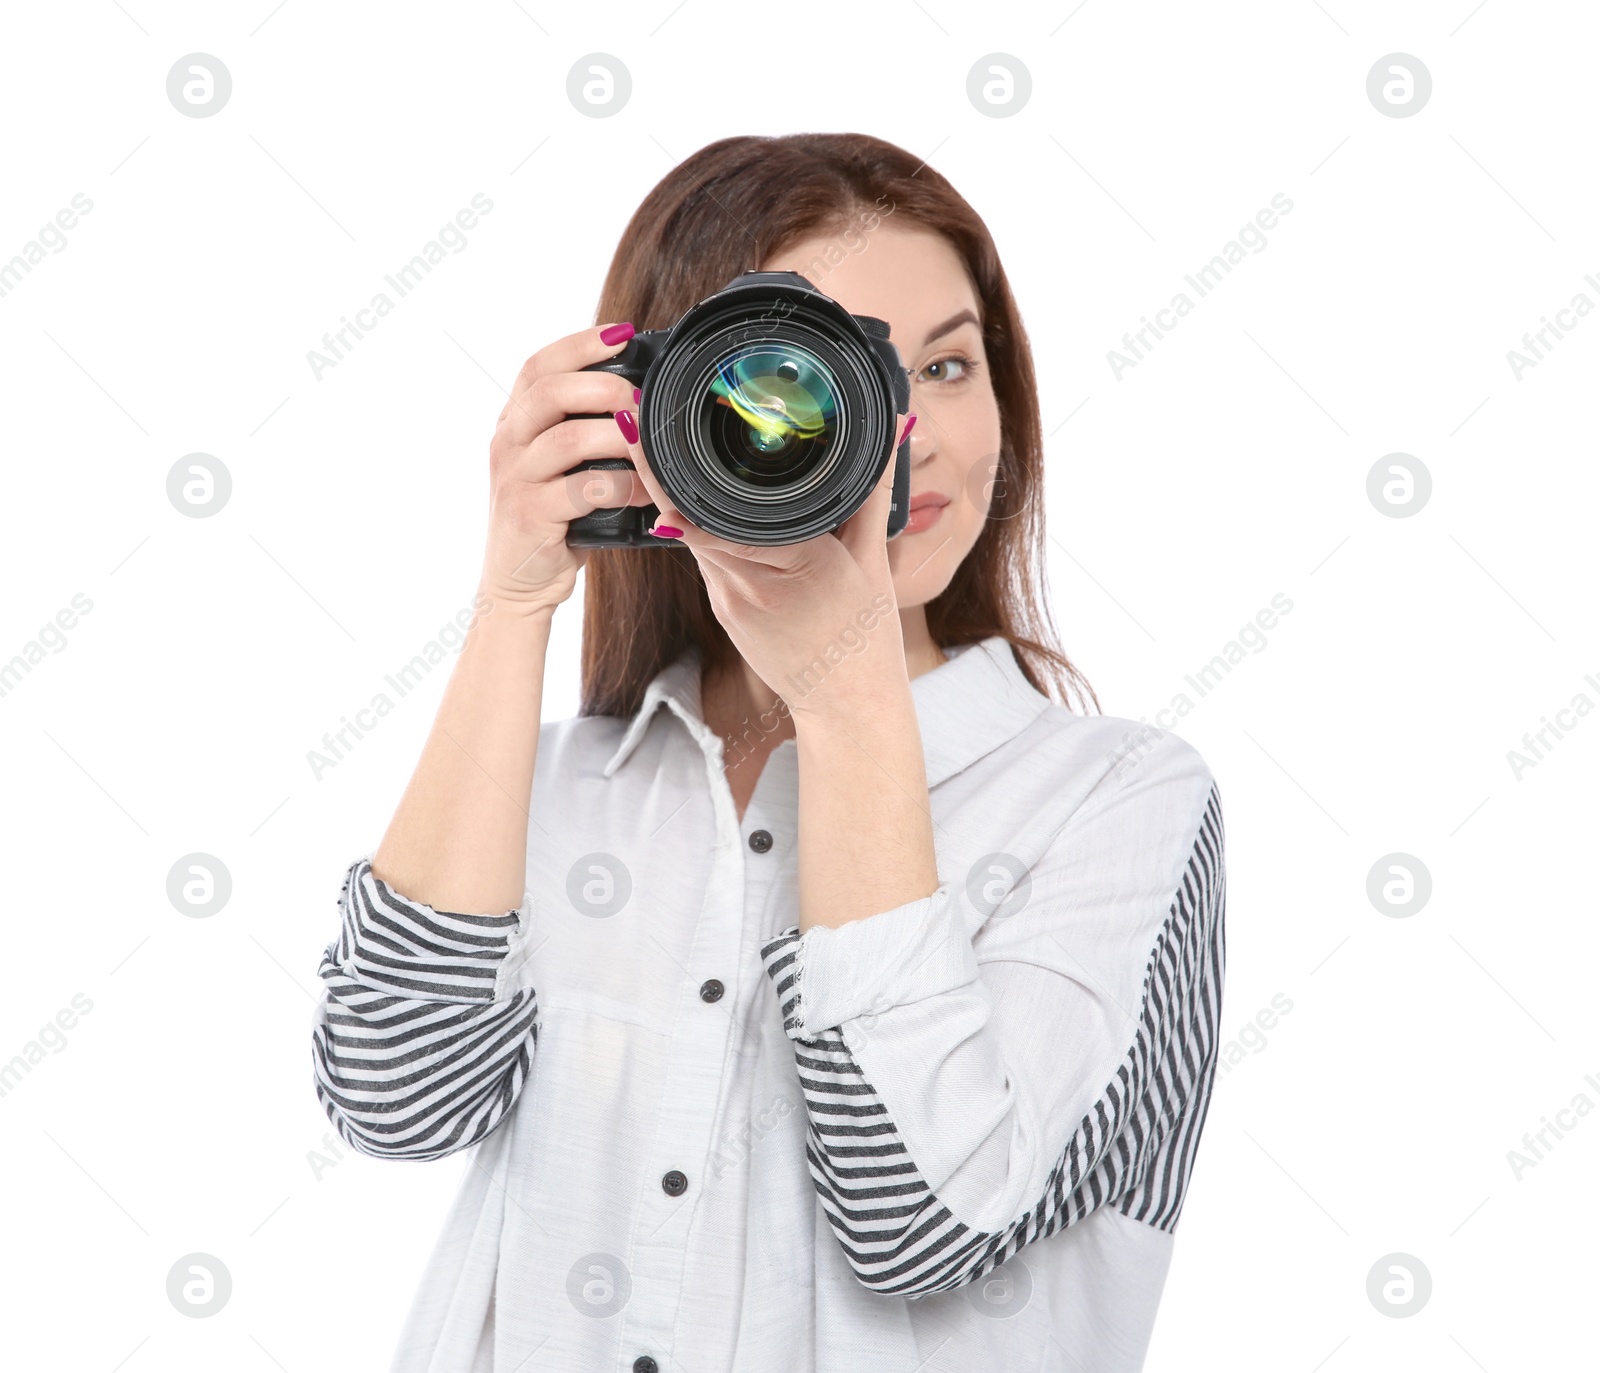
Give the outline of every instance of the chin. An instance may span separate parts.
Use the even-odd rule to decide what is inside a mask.
[[[958,550],[947,534],[938,539],[918,535],[903,535],[889,542],[890,569],[897,588],[904,586],[908,592],[915,590],[917,600],[930,600],[942,593],[955,575],[971,546]],[[902,607],[909,602],[901,600]]]
[[[903,611],[925,605],[943,593],[948,586],[954,569],[944,575],[929,575],[932,569],[926,567],[909,583],[898,579],[894,581],[897,608]]]

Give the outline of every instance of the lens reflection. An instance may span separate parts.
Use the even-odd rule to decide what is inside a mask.
[[[758,486],[779,486],[803,476],[827,455],[837,432],[837,390],[831,375],[821,361],[798,345],[768,342],[732,352],[720,361],[701,407],[701,429],[719,463],[738,480]]]

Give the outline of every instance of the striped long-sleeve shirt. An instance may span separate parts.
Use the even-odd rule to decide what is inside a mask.
[[[1216,1063],[1224,964],[1224,831],[1217,787],[1200,755],[1177,736],[1120,719],[1076,715],[1033,690],[1001,637],[962,648],[911,684],[924,742],[940,884],[933,894],[843,925],[797,931],[797,755],[791,739],[771,752],[742,820],[727,785],[722,742],[701,719],[699,655],[691,650],[659,673],[632,720],[585,716],[543,726],[530,805],[527,896],[519,911],[440,912],[386,886],[361,857],[347,871],[313,1034],[315,1090],[341,1137],[364,1154],[421,1161],[476,1149],[398,1339],[390,1373],[474,1373],[535,1368],[856,1373],[1053,1369],[1132,1373],[1144,1360],[1206,1114]]]

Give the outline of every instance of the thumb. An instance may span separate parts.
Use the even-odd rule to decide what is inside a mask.
[[[871,549],[886,547],[888,521],[892,500],[900,444],[906,440],[917,418],[915,413],[905,417],[889,461],[867,500],[837,531],[836,535],[859,563]]]

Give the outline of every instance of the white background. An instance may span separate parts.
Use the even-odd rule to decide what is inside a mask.
[[[466,1160],[415,1166],[351,1155],[317,1173],[308,1157],[331,1131],[312,1094],[309,1024],[344,866],[376,845],[417,758],[447,673],[442,667],[319,781],[305,755],[471,601],[482,553],[487,441],[518,365],[545,341],[588,325],[618,232],[673,162],[726,134],[860,129],[929,157],[991,226],[1035,344],[1047,445],[1050,572],[1058,627],[1108,715],[1151,717],[1278,592],[1294,609],[1178,726],[1218,776],[1230,839],[1225,1030],[1231,1039],[1280,993],[1293,1005],[1218,1082],[1147,1369],[1508,1370],[1592,1364],[1597,1120],[1589,1114],[1518,1178],[1506,1155],[1579,1093],[1600,1104],[1593,987],[1596,712],[1517,778],[1506,754],[1580,692],[1599,704],[1593,403],[1600,320],[1590,315],[1518,380],[1506,353],[1599,275],[1594,11],[1578,3],[979,4],[940,1],[801,7],[490,1],[458,7],[105,3],[8,7],[0,74],[5,153],[0,262],[81,192],[94,208],[0,303],[5,487],[0,662],[82,592],[94,607],[0,703],[8,909],[0,1062],[82,993],[93,1007],[0,1103],[7,1233],[0,1275],[7,1363],[67,1370],[381,1369]],[[495,202],[467,242],[319,381],[305,355],[480,191]],[[1294,207],[1215,291],[1120,380],[1105,357],[1281,191]],[[216,1317],[189,1320],[166,1299],[167,1270],[194,1251],[226,1263],[234,1294]],[[168,469],[197,450],[228,466],[233,496],[213,518],[184,518],[165,495]],[[566,98],[568,68],[593,51],[627,64],[634,92],[618,115],[584,118]],[[216,917],[186,918],[166,898],[168,869],[193,851],[222,859],[234,891]],[[166,98],[167,71],[195,51],[226,63],[234,91],[216,116],[187,119]],[[965,96],[968,69],[992,52],[1027,63],[1032,99],[1012,118],[987,118]],[[1408,919],[1382,916],[1366,898],[1368,869],[1397,850],[1427,866],[1432,899]],[[1427,107],[1392,119],[1367,100],[1368,69],[1390,52],[1415,54],[1433,75]],[[1368,1269],[1396,1250],[1423,1261],[1434,1289],[1419,1314],[1395,1320],[1367,1299]],[[1420,458],[1434,485],[1420,514],[1388,518],[1366,496],[1368,469],[1394,451]],[[559,613],[544,708],[551,719],[576,712],[578,602]]]

